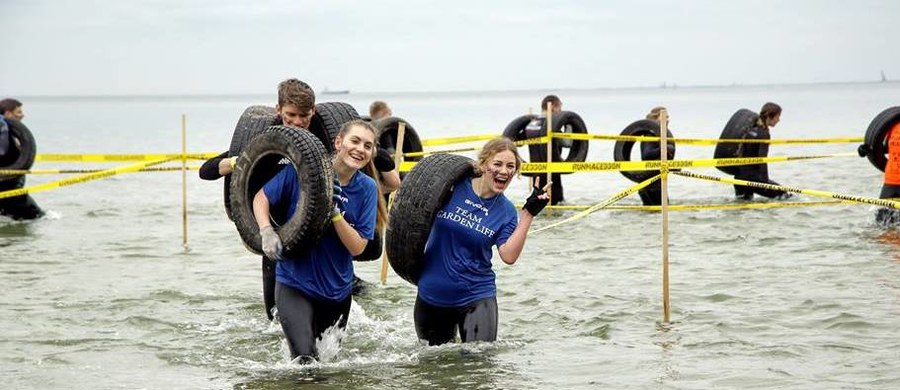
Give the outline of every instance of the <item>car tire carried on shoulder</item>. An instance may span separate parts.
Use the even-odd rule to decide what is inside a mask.
[[[395,196],[385,235],[386,241],[386,252],[390,265],[399,276],[410,283],[416,285],[424,265],[424,250],[437,213],[449,199],[454,185],[464,178],[474,176],[474,161],[466,157],[450,154],[436,154],[427,157],[417,163],[405,178]]]
[[[900,106],[895,106],[884,110],[875,117],[869,125],[865,134],[864,143],[866,150],[865,155],[872,164],[874,166],[883,172],[887,164],[887,151],[888,136],[890,132],[900,121]]]
[[[423,151],[423,145],[415,129],[410,123],[399,117],[388,117],[370,122],[376,129],[379,146],[393,155],[396,150],[400,122],[405,123],[405,131],[403,144],[401,149],[403,153],[414,153]],[[413,157],[407,157],[403,159],[406,161],[418,161],[422,159],[420,155]],[[405,173],[401,173],[401,177],[405,177]]]
[[[239,157],[232,175],[231,204],[235,225],[246,247],[256,254],[263,254],[259,230],[253,211],[253,198],[260,189],[286,165],[279,163],[285,158],[294,168],[301,187],[295,213],[275,229],[282,241],[285,256],[292,257],[316,243],[330,221],[329,217],[332,209],[331,200],[333,192],[333,169],[329,155],[318,138],[306,130],[281,126],[270,126],[251,140]]]
[[[257,134],[276,123],[277,119],[275,108],[261,105],[247,107],[240,117],[233,133],[228,155],[230,157],[237,156],[241,153],[252,138]],[[231,175],[224,175],[223,194],[226,214],[230,220],[234,220],[231,210]]]
[[[635,136],[660,137],[660,127],[658,122],[647,119],[641,119],[630,124],[619,134],[623,136]],[[613,157],[615,161],[631,161],[631,154],[637,141],[629,141],[619,140],[614,143]],[[659,174],[659,170],[642,170],[640,171],[620,171],[622,175],[634,182],[639,183]],[[675,137],[671,131],[667,130],[667,137],[671,139]],[[674,159],[674,149],[672,157]],[[674,146],[674,142],[670,142]]]
[[[13,119],[6,119],[10,135],[8,152],[0,158],[0,169],[17,170],[27,170],[31,168],[34,162],[36,155],[36,144],[33,135],[26,125],[20,121]],[[0,175],[0,182],[16,180],[23,180],[23,175]]]
[[[316,112],[310,122],[309,130],[319,138],[329,153],[334,153],[334,141],[343,125],[346,123],[360,118],[359,114],[352,105],[342,102],[324,102],[316,105]]]
[[[751,110],[742,108],[734,113],[724,127],[718,139],[742,139],[748,130],[754,126],[759,116]],[[733,158],[739,158],[738,153],[738,149],[741,144],[732,142],[726,143],[721,142],[716,144],[714,155],[714,159]],[[716,168],[725,173],[731,175],[737,174],[739,166],[720,166]]]

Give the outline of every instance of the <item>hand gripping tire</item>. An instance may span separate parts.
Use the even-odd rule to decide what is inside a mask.
[[[869,125],[865,135],[864,142],[868,149],[866,155],[872,165],[884,172],[887,162],[887,145],[889,132],[900,120],[900,106],[895,106],[884,110],[875,117]]]
[[[744,137],[747,130],[754,126],[758,118],[758,114],[748,109],[738,109],[731,117],[724,127],[719,139],[740,139]],[[717,143],[714,152],[714,158],[718,159],[727,158],[739,158],[738,153],[739,143]],[[730,175],[734,175],[738,173],[738,166],[722,166],[716,168],[725,173]]]
[[[390,264],[396,273],[410,283],[416,285],[424,265],[424,251],[436,214],[449,199],[453,187],[459,180],[474,174],[474,161],[466,157],[450,154],[437,154],[426,157],[416,164],[403,181],[395,197],[390,213],[388,226],[386,230],[386,251]]]
[[[395,153],[398,134],[399,124],[402,122],[406,123],[404,139],[402,147],[402,153],[423,152],[423,147],[420,138],[412,125],[403,119],[398,117],[389,117],[370,122],[376,128],[378,141],[381,148],[385,149],[393,155]],[[418,161],[422,159],[422,156],[404,158],[405,161]],[[401,173],[401,178],[405,177],[406,173]]]
[[[8,152],[2,157],[0,157],[0,169],[28,170],[32,167],[36,154],[36,144],[33,135],[27,127],[20,121],[13,119],[5,119],[8,125],[10,138]],[[19,180],[23,181],[24,175],[0,175],[0,182]],[[18,147],[15,145],[18,140]]]
[[[658,122],[646,119],[641,119],[630,124],[619,134],[623,136],[647,136],[658,137],[660,134],[660,127]],[[631,154],[636,141],[624,141],[620,140],[615,142],[613,151],[614,155],[613,157],[615,161],[631,161]],[[639,183],[659,174],[659,170],[644,170],[642,171],[620,171],[622,175],[634,182]],[[667,129],[667,137],[674,138],[673,133]],[[674,142],[668,142],[674,146]]]
[[[233,173],[231,205],[235,224],[246,247],[256,254],[263,254],[258,226],[252,210],[253,197],[283,166],[278,162],[285,157],[295,168],[300,185],[300,191],[294,215],[276,230],[282,241],[285,256],[291,257],[319,241],[323,230],[330,223],[331,201],[334,175],[330,157],[319,140],[307,130],[273,125],[254,137],[239,156]]]
[[[316,112],[311,121],[308,129],[319,138],[329,153],[334,153],[334,142],[342,126],[346,123],[353,120],[361,119],[354,107],[347,103],[339,102],[325,102],[316,105]]]
[[[277,120],[277,115],[274,108],[260,105],[247,107],[239,119],[234,131],[229,149],[228,157],[239,156],[254,135],[275,124]],[[225,209],[229,220],[233,220],[230,198],[231,184],[231,175],[224,175],[223,193]]]

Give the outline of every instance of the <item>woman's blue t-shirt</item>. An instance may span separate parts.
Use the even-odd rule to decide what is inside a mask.
[[[337,235],[333,225],[328,225],[318,243],[298,257],[282,259],[276,263],[276,280],[280,283],[296,288],[311,298],[336,302],[344,300],[351,294],[353,273],[352,256]],[[357,171],[346,186],[342,186],[341,201],[338,205],[344,212],[344,219],[364,238],[368,240],[373,239],[375,228],[378,190],[374,181],[371,177]],[[292,165],[287,165],[262,188],[275,215],[275,210],[286,210],[285,215],[287,220],[295,213],[301,187],[296,172]]]
[[[424,267],[417,284],[419,297],[431,305],[442,307],[462,307],[482,299],[496,296],[495,274],[491,267],[492,247],[504,245],[518,224],[515,207],[502,193],[487,199],[480,198],[473,190],[471,178],[466,178],[455,185],[450,199],[446,205],[438,211],[425,250]]]

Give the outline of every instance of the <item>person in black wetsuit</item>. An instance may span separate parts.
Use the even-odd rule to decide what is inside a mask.
[[[756,123],[744,133],[743,139],[764,140],[770,140],[769,128],[779,124],[782,108],[777,104],[768,101],[762,106]],[[769,178],[767,163],[737,166],[737,172],[735,179],[780,185]],[[746,186],[734,185],[735,194],[738,199],[745,200],[751,200],[755,194],[771,198],[789,198],[793,194],[783,191]],[[743,158],[768,157],[769,143],[741,143],[738,148],[737,156]]]
[[[315,111],[315,94],[312,88],[306,83],[294,78],[281,81],[278,87],[278,102],[276,106],[277,124],[293,127],[308,128]],[[229,156],[229,151],[225,152],[207,161],[200,167],[199,175],[202,180],[216,180],[232,173],[237,156]],[[262,255],[263,296],[267,317],[272,321],[275,302],[275,262],[267,257]]]
[[[547,95],[542,99],[540,110],[542,114],[533,119],[526,127],[525,132],[527,138],[538,138],[546,135],[544,130],[546,119],[546,115],[547,103],[551,104],[551,115],[556,114],[562,111],[562,103],[560,98],[555,95]],[[550,204],[555,205],[563,201],[564,197],[563,188],[561,178],[561,173],[551,173]],[[529,158],[530,162],[548,162],[546,154],[547,150],[546,144],[538,144],[536,145],[529,145]],[[547,175],[543,173],[527,174],[533,177],[532,187],[543,188],[546,184]]]
[[[639,195],[642,201],[643,205],[647,206],[656,205],[661,205],[662,190],[661,181],[657,180],[639,191]],[[659,142],[641,142],[640,145],[642,160],[647,161],[656,160],[660,160],[661,155]],[[646,115],[646,119],[659,122],[660,112],[666,108],[659,106],[654,108]],[[670,140],[667,144],[667,158],[670,160],[674,158],[675,150],[675,143]]]
[[[22,145],[19,139],[15,138],[13,134],[16,128],[26,128],[21,121],[24,117],[22,103],[18,100],[11,98],[0,100],[0,112],[2,116],[0,127],[0,166],[7,166],[16,161],[23,147],[34,147],[34,145]],[[26,194],[7,198],[0,198],[0,214],[15,220],[29,220],[39,218],[45,214],[30,195]],[[26,175],[21,175],[0,181],[0,192],[15,190],[23,188],[26,182]]]

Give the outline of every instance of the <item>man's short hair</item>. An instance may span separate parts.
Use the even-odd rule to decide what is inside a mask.
[[[301,113],[305,113],[313,109],[315,105],[315,94],[311,87],[306,83],[295,78],[291,78],[281,82],[278,87],[278,105],[282,107],[289,104],[295,106]]]
[[[21,102],[13,98],[7,98],[0,101],[0,115],[7,113],[5,112],[14,111],[17,107],[23,106]]]
[[[369,117],[375,118],[379,114],[389,109],[389,108],[386,102],[378,100],[371,103],[369,107]]]
[[[540,111],[546,110],[548,102],[549,103],[550,103],[555,107],[563,105],[559,97],[555,95],[547,95],[542,99]]]

